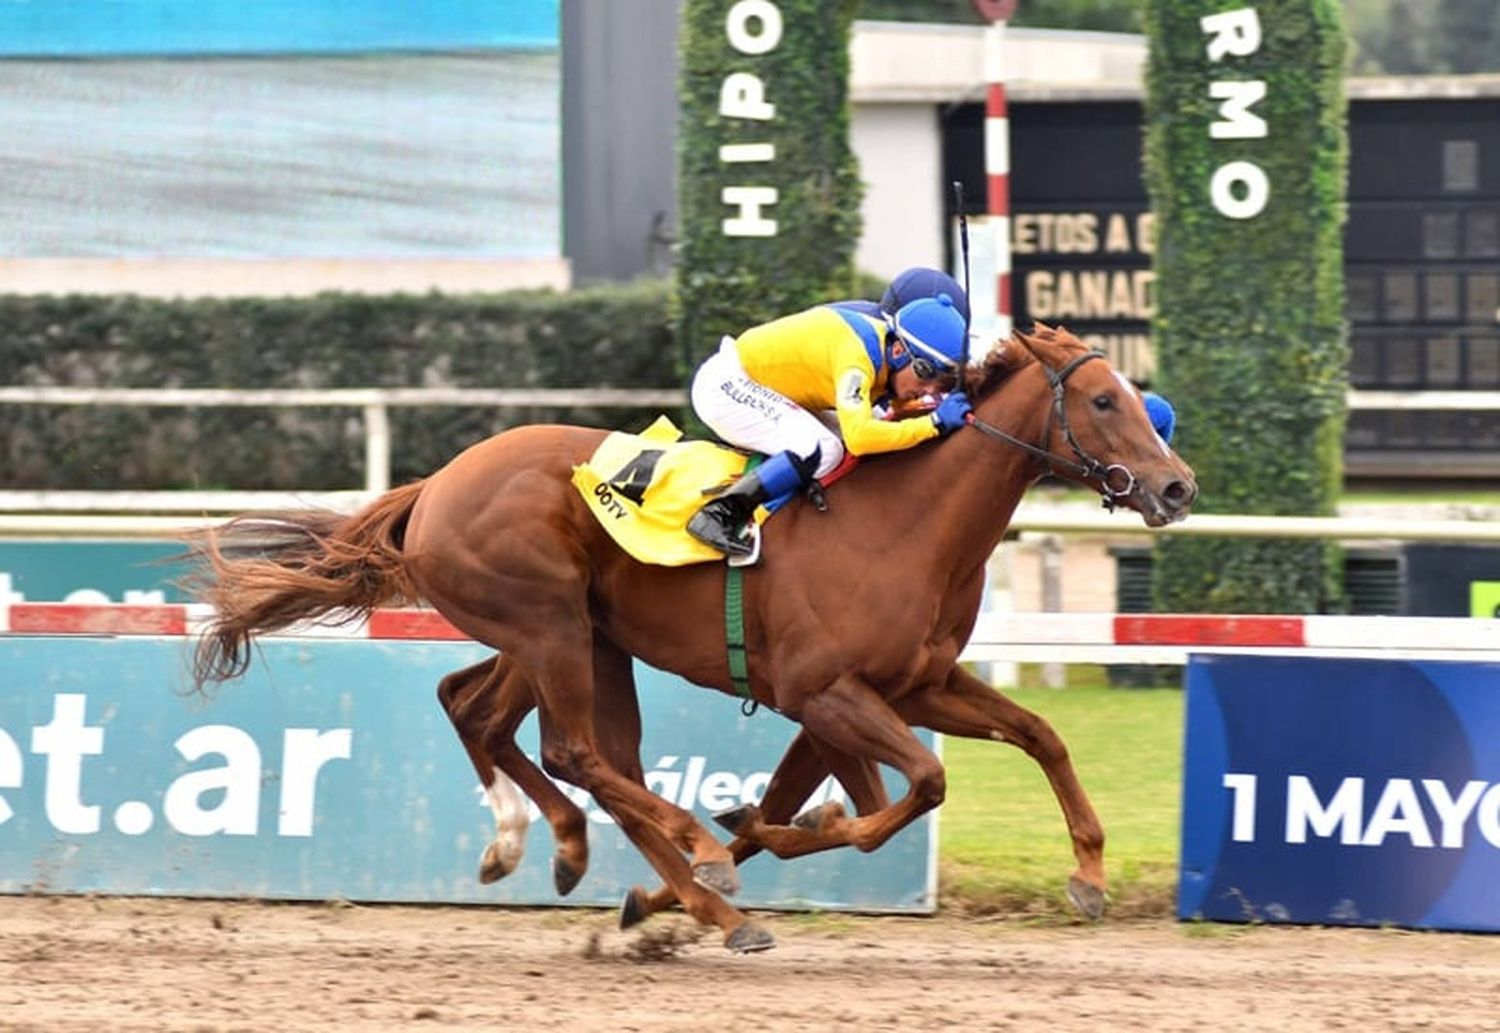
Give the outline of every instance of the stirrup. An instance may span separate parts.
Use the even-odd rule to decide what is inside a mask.
[[[753,520],[747,526],[747,534],[750,540],[751,552],[744,555],[728,554],[726,558],[729,566],[738,568],[757,565],[761,556],[762,537],[760,531],[760,525]]]

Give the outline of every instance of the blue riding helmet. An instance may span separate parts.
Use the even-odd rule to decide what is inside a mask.
[[[1175,429],[1176,418],[1175,409],[1165,398],[1154,392],[1143,392],[1143,400],[1147,414],[1153,427],[1165,442],[1170,443]]]
[[[921,380],[933,380],[945,373],[955,371],[964,357],[967,334],[967,323],[955,307],[952,297],[940,292],[936,297],[925,297],[906,303],[890,319],[892,329],[905,346],[905,355],[890,358],[890,369],[894,372],[911,365]]]
[[[903,307],[913,301],[923,298],[933,298],[941,294],[947,294],[967,325],[970,321],[970,309],[968,297],[963,289],[951,276],[937,269],[928,267],[911,267],[894,277],[882,296],[879,307],[884,315],[893,316]]]

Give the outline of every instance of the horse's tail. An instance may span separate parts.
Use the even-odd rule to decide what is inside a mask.
[[[218,527],[189,536],[189,558],[198,568],[182,581],[186,590],[216,611],[202,632],[194,657],[194,688],[240,676],[249,667],[251,639],[304,621],[341,625],[364,620],[378,606],[397,601],[415,602],[417,594],[403,563],[402,547],[407,521],[425,482],[418,481],[390,491],[353,516],[318,508],[246,514]]]

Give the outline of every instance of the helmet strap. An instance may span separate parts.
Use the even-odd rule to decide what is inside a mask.
[[[887,367],[891,373],[896,373],[910,365],[912,358],[910,351],[899,337],[893,333],[887,336]]]

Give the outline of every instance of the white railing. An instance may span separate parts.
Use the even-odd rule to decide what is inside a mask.
[[[390,442],[389,409],[394,406],[421,407],[444,405],[477,406],[604,407],[634,408],[653,407],[680,408],[686,404],[686,392],[680,388],[642,389],[587,388],[571,389],[519,388],[399,388],[299,389],[127,388],[48,386],[0,386],[0,405],[167,407],[351,407],[363,410],[365,433],[365,492],[380,493],[390,488]],[[1389,392],[1351,391],[1346,399],[1351,410],[1500,410],[1500,393],[1452,391]],[[0,508],[16,509],[14,503]]]
[[[23,387],[0,387],[0,404],[29,405],[217,408],[222,407],[269,407],[280,408],[337,407],[361,408],[364,416],[365,442],[365,491],[377,494],[390,489],[390,442],[389,409],[393,407],[469,406],[480,407],[682,407],[687,401],[683,388],[643,389],[586,388],[572,389],[514,388],[209,389],[171,388],[102,388],[49,386]]]
[[[1157,529],[1147,528],[1135,514],[1124,511],[1112,514],[1043,503],[1022,503],[1009,524],[1010,531],[1019,534],[1087,534],[1112,537],[1168,535],[1297,538],[1345,541],[1397,541],[1500,542],[1500,522],[1486,519],[1428,519],[1401,517],[1318,517],[1199,514],[1180,523]],[[74,537],[152,538],[221,523],[226,514],[266,508],[295,508],[312,503],[352,513],[369,496],[353,492],[270,496],[271,501],[280,498],[283,504],[266,506],[267,497],[255,496],[256,505],[241,508],[193,507],[151,514],[59,513],[0,513],[0,536],[57,538]]]
[[[517,407],[682,408],[687,394],[680,388],[638,389],[456,388],[250,389],[0,386],[0,405],[211,407],[349,407],[363,410],[365,437],[365,484],[360,490],[324,492],[132,492],[0,491],[0,533],[23,535],[150,535],[216,521],[214,515],[312,504],[350,511],[389,488],[391,445],[389,419],[390,407],[468,406]],[[1486,520],[1429,520],[1201,515],[1156,532],[1165,534],[1463,541],[1500,541],[1500,528]],[[1346,398],[1351,410],[1500,410],[1500,392],[1440,391],[1393,392],[1351,391]],[[1023,505],[1011,526],[1018,532],[1130,534],[1150,532],[1128,516]]]

